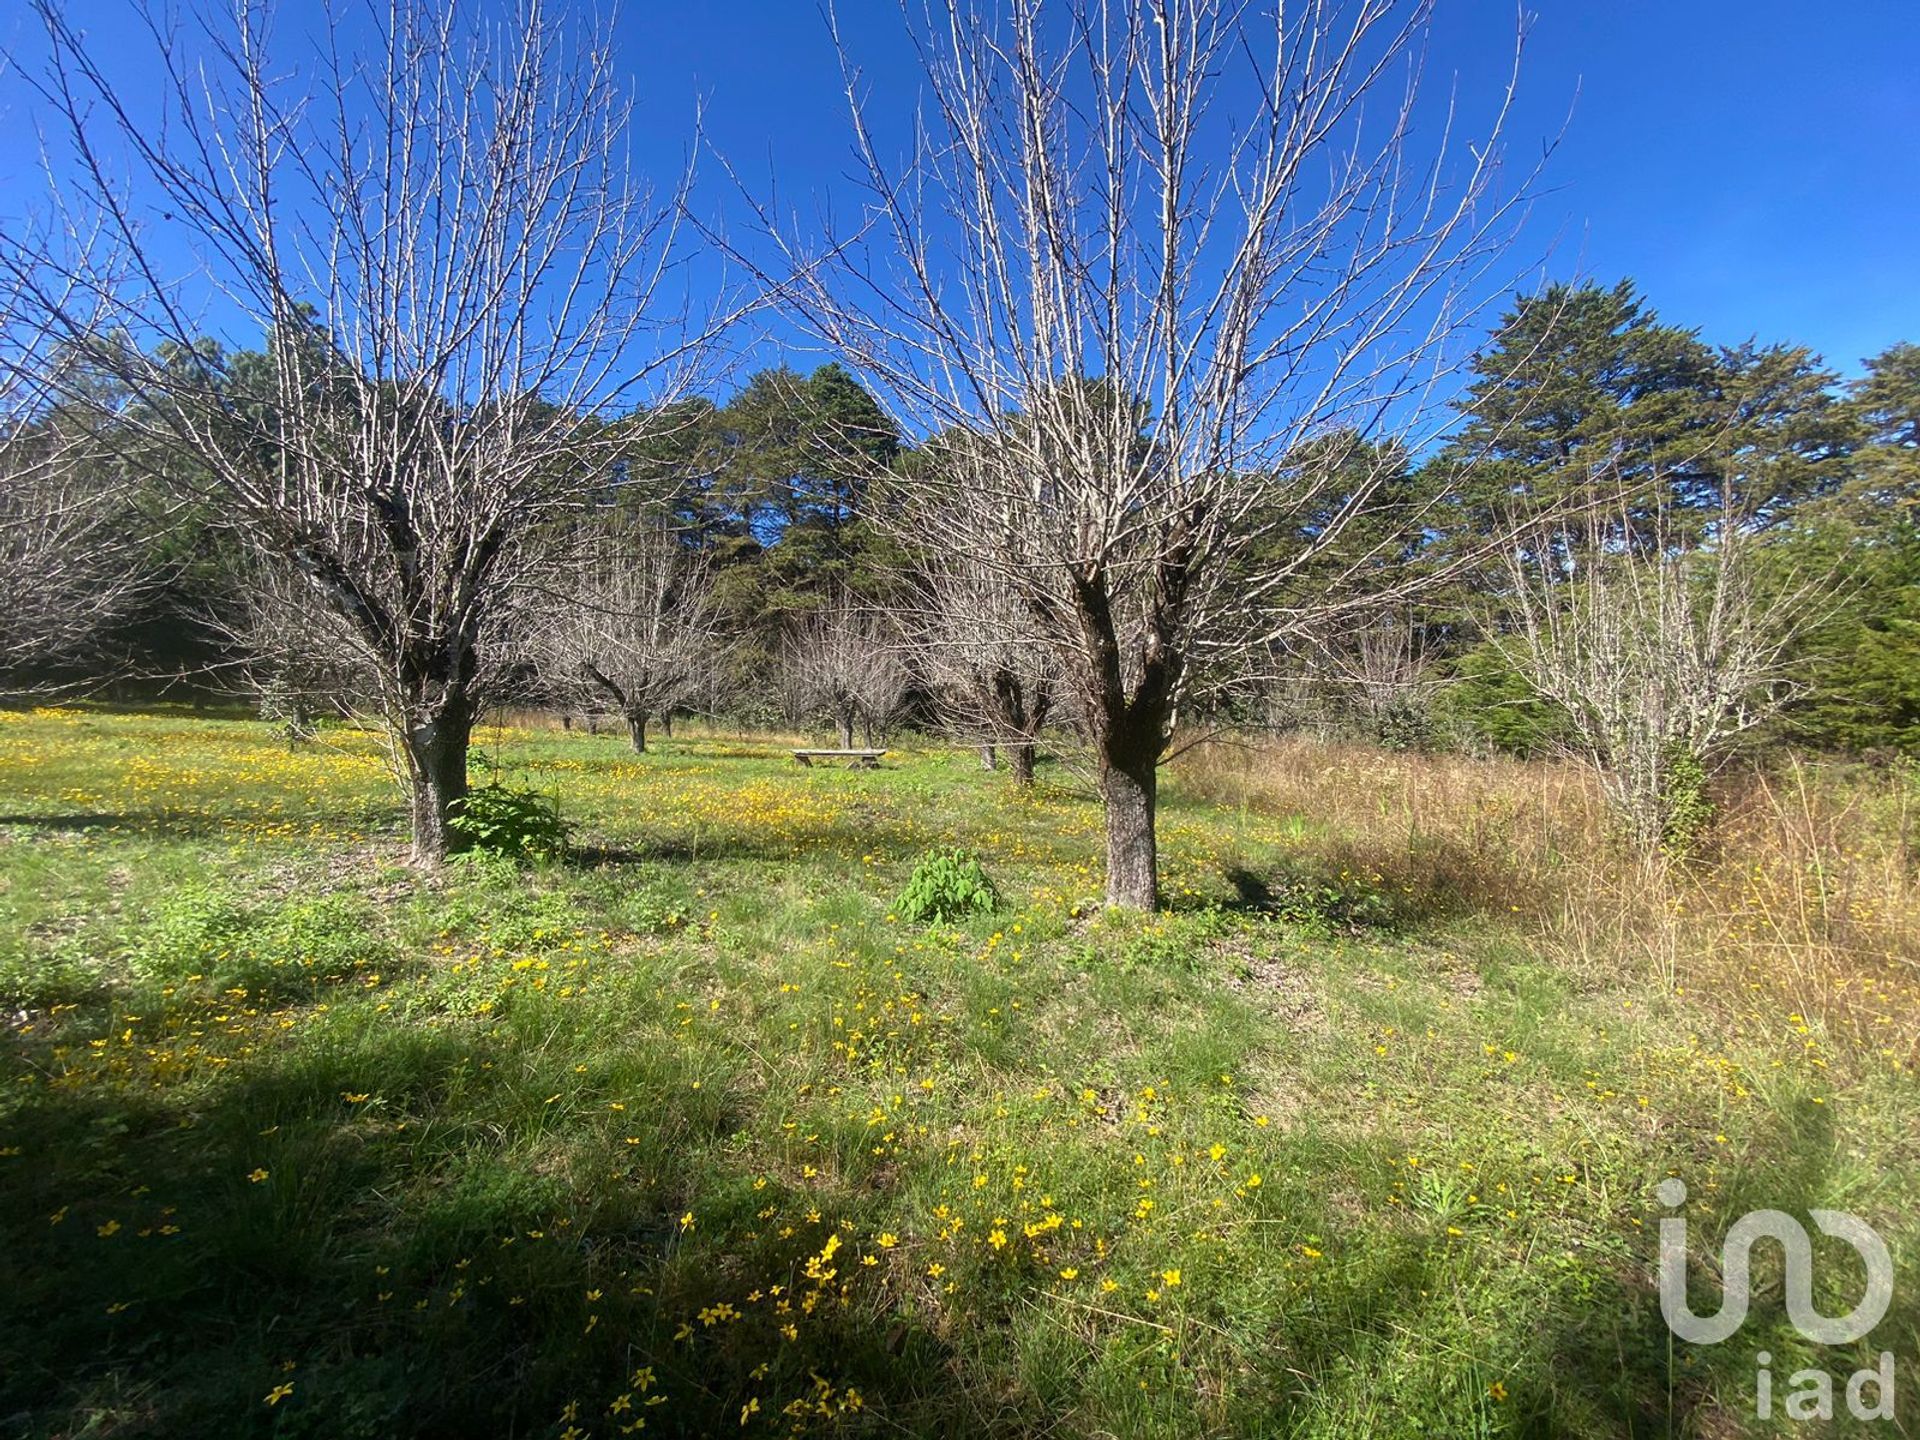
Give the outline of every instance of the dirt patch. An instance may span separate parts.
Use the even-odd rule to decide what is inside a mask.
[[[1306,972],[1273,955],[1264,953],[1244,943],[1225,942],[1216,947],[1224,963],[1226,986],[1250,998],[1292,1029],[1325,1030],[1328,1017]]]

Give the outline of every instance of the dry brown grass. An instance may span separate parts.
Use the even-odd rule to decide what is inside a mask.
[[[1302,824],[1305,845],[1355,872],[1376,875],[1427,915],[1496,920],[1522,933],[1586,978],[1640,978],[1685,990],[1734,1019],[1823,1030],[1852,1054],[1910,1063],[1920,1055],[1920,775],[1793,760],[1727,777],[1719,787],[1720,816],[1695,858],[1644,865],[1621,842],[1592,778],[1573,764],[1394,754],[1363,746],[1274,739],[1213,741],[1188,750],[1175,765],[1183,790]]]

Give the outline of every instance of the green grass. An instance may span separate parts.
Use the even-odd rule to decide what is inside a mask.
[[[609,737],[486,732],[487,770],[556,796],[586,849],[568,865],[459,867],[428,881],[401,867],[400,808],[373,738],[340,731],[298,754],[249,721],[69,712],[0,716],[0,1012],[8,1021],[0,1150],[0,1430],[25,1435],[583,1435],[1644,1436],[1796,1433],[1752,1419],[1754,1352],[1849,1372],[1880,1347],[1917,1366],[1915,1093],[1911,1075],[1779,1026],[1733,1028],[1639,975],[1567,974],[1532,952],[1501,915],[1394,891],[1316,820],[1200,803],[1171,785],[1161,823],[1170,908],[1151,919],[1099,913],[1098,811],[1062,772],[1023,797],[964,754],[907,746],[879,773],[798,770],[775,746],[683,737],[636,758]],[[1721,1347],[1671,1347],[1654,1298],[1654,1184],[1674,1172],[1692,1188],[1696,1258],[1748,1207],[1853,1209],[1888,1238],[1903,1282],[1872,1346],[1828,1355],[1792,1335],[1766,1253],[1753,1320]],[[889,913],[919,859],[953,845],[977,855],[1001,898],[996,913],[926,929]],[[1849,1308],[1858,1272],[1822,1250],[1822,1308]]]

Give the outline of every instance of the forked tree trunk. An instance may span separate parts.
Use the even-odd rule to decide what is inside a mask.
[[[851,709],[842,709],[837,716],[841,749],[850,750],[854,748],[854,728],[855,718]]]
[[[671,709],[661,712],[659,719],[659,728],[663,737],[671,739],[673,735],[673,714]]]
[[[648,714],[644,711],[628,711],[625,717],[631,747],[636,754],[644,754],[647,750],[647,730]]]
[[[1138,677],[1128,686],[1111,603],[1102,581],[1075,587],[1078,617],[1096,685],[1089,716],[1098,765],[1098,781],[1105,814],[1107,873],[1106,900],[1110,906],[1150,911],[1157,906],[1157,845],[1155,827],[1158,764],[1165,747],[1181,664],[1179,652],[1169,640],[1180,574],[1178,567],[1164,567],[1161,586],[1155,597],[1155,619]]]
[[[1050,697],[1044,685],[1037,686],[1030,692],[1017,675],[1006,669],[994,674],[992,688],[1001,733],[1022,737],[1000,747],[1007,753],[1015,785],[1029,786],[1033,783],[1037,736],[1050,706]]]
[[[413,859],[422,866],[436,868],[461,847],[460,838],[450,825],[457,803],[468,793],[467,766],[474,715],[468,705],[460,701],[445,706],[437,713],[422,717],[405,727],[402,738],[409,773]]]

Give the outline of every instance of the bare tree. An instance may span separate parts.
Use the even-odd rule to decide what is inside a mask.
[[[888,618],[860,609],[848,600],[837,600],[805,619],[788,639],[783,651],[783,669],[790,708],[798,717],[823,716],[835,726],[842,749],[853,749],[856,722],[862,727],[868,747],[884,736],[902,711],[912,680],[903,642]]]
[[[645,382],[680,385],[699,336],[660,337],[658,295],[681,197],[657,197],[630,174],[625,161],[628,108],[604,31],[558,22],[541,0],[505,0],[488,7],[391,0],[345,20],[332,8],[308,51],[270,51],[267,0],[237,0],[225,19],[185,36],[136,10],[152,41],[163,124],[131,110],[58,6],[40,3],[53,54],[40,89],[73,152],[70,208],[93,207],[134,261],[135,287],[98,283],[89,298],[109,312],[126,341],[102,341],[95,317],[43,288],[36,297],[59,331],[127,389],[121,422],[196,459],[221,510],[263,556],[297,568],[370,656],[383,710],[410,783],[414,856],[434,865],[455,841],[448,820],[466,792],[470,732],[488,697],[485,653],[548,566],[557,517],[610,479],[612,436],[603,419]],[[202,256],[207,290],[265,341],[261,353],[233,356],[204,339],[162,258],[163,237]],[[114,183],[120,165],[134,172],[128,190]]]
[[[43,432],[10,436],[0,448],[0,671],[15,692],[47,688],[61,669],[98,663],[101,638],[151,584],[148,534],[122,483],[87,464],[84,447]]]
[[[15,692],[43,687],[52,669],[98,659],[94,649],[107,628],[123,617],[152,581],[149,536],[132,494],[128,473],[87,407],[60,405],[63,387],[88,380],[79,354],[64,346],[37,299],[54,293],[76,311],[86,302],[73,275],[52,275],[34,261],[30,237],[0,238],[0,672]],[[97,248],[90,237],[74,247],[98,263]]]
[[[929,100],[910,162],[891,165],[844,41],[846,88],[870,197],[857,223],[809,244],[783,216],[759,212],[772,255],[759,269],[788,307],[885,398],[904,432],[947,442],[951,464],[899,469],[876,516],[932,549],[966,559],[1012,586],[1090,732],[1105,809],[1108,902],[1143,909],[1157,903],[1157,768],[1194,696],[1342,605],[1385,599],[1409,576],[1386,573],[1375,596],[1302,601],[1290,581],[1327,552],[1384,479],[1386,460],[1365,471],[1307,462],[1313,439],[1334,431],[1419,445],[1456,337],[1480,307],[1470,297],[1511,230],[1515,200],[1492,193],[1511,84],[1458,164],[1449,107],[1421,108],[1418,59],[1432,8],[1421,0],[1317,0],[1265,10],[1243,0],[932,0],[911,18]],[[1414,151],[1415,116],[1436,132],[1431,149]]]
[[[1777,713],[1796,692],[1789,666],[1798,641],[1821,616],[1831,581],[1787,573],[1774,564],[1765,538],[1728,488],[1699,543],[1684,543],[1664,508],[1647,517],[1590,512],[1584,534],[1545,531],[1509,556],[1511,622],[1499,647],[1532,689],[1563,716],[1572,749],[1594,772],[1634,843],[1649,861],[1686,835],[1674,834],[1695,787],[1724,762],[1742,736]],[[1689,515],[1685,533],[1698,534],[1699,517]]]
[[[204,618],[207,626],[227,647],[233,657],[216,672],[238,680],[237,689],[253,698],[262,719],[277,723],[291,746],[314,738],[322,715],[357,716],[378,712],[379,688],[372,661],[357,630],[320,598],[303,576],[289,567],[256,561],[230,578]]]
[[[576,696],[587,709],[610,709],[624,720],[635,753],[646,752],[648,721],[697,702],[726,662],[714,600],[709,554],[669,525],[654,524],[615,533],[591,544],[558,608],[542,626],[537,663],[558,691]]]
[[[938,700],[949,730],[958,738],[981,746],[983,762],[991,769],[1003,753],[1017,785],[1033,783],[1038,737],[1054,710],[1055,690],[1048,648],[1033,636],[1027,610],[1004,577],[985,568],[929,556],[923,579],[925,602],[910,631],[915,655]]]
[[[1343,711],[1371,737],[1395,749],[1418,744],[1429,730],[1432,699],[1438,687],[1433,661],[1410,617],[1399,612],[1377,615],[1342,634],[1324,638],[1321,648],[1329,661]]]

